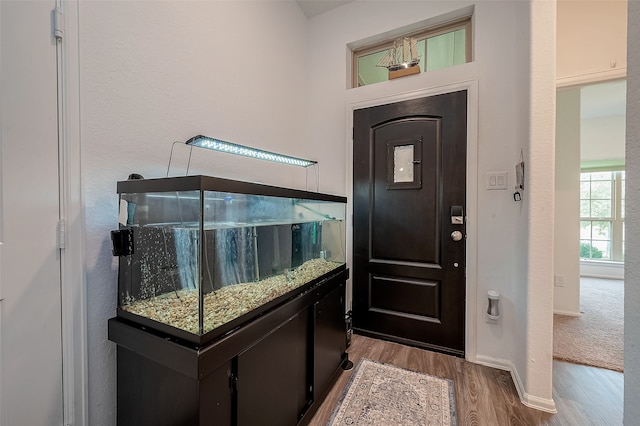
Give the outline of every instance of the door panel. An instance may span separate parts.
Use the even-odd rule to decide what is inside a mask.
[[[464,354],[465,306],[465,239],[454,241],[450,234],[455,231],[465,232],[464,215],[462,221],[453,221],[451,217],[453,205],[466,211],[466,91],[452,93],[363,109],[354,111],[354,234],[353,315],[354,329],[358,332],[460,355]]]
[[[439,203],[439,177],[437,172],[439,168],[439,140],[438,135],[439,121],[426,117],[417,117],[413,119],[402,119],[391,121],[373,129],[372,140],[386,142],[374,144],[373,187],[372,224],[386,224],[371,232],[371,251],[373,259],[398,260],[437,264],[440,256],[439,246],[436,242],[439,234],[439,227],[437,214]],[[406,141],[403,146],[415,146],[416,158],[421,152],[424,163],[415,164],[421,167],[414,174],[415,185],[407,187],[395,185],[387,169],[392,168],[393,158],[387,146],[399,137]],[[414,221],[414,216],[421,216],[424,220]],[[416,135],[425,135],[415,139],[409,139]],[[418,192],[420,197],[414,196]]]
[[[439,316],[439,282],[431,281],[403,280],[372,275],[371,278],[371,309],[400,313],[437,319]]]
[[[51,18],[55,0],[41,1],[0,1],[0,113],[1,149],[0,176],[2,257],[0,261],[1,300],[0,327],[0,424],[5,425],[63,425],[63,408],[60,258],[57,237],[57,227],[59,218],[56,47],[52,37]]]

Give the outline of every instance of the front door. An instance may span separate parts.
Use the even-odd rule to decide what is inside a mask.
[[[362,109],[354,111],[353,184],[354,233],[353,238],[353,325],[356,332],[463,356],[465,337],[465,265],[466,133],[467,91],[461,91]]]

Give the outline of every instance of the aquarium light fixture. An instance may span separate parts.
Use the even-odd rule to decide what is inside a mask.
[[[317,164],[317,161],[303,159],[262,150],[220,140],[201,135],[198,135],[185,142],[188,145],[242,156],[265,160],[287,164],[302,167],[308,167]]]

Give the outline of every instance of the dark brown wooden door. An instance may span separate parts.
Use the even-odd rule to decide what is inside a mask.
[[[356,332],[464,356],[465,306],[466,121],[467,101],[466,91],[451,93],[358,110],[354,111],[353,194],[354,217],[353,324]]]

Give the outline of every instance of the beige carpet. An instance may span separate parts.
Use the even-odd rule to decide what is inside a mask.
[[[623,350],[624,290],[624,282],[620,280],[607,280],[582,277],[581,282],[581,317],[554,315],[554,359],[598,367],[622,372],[624,355]]]
[[[381,426],[398,425],[409,426],[436,425],[445,426],[456,425],[455,400],[453,392],[454,385],[452,381],[376,362],[362,358],[352,375],[328,424],[332,426],[343,425],[377,425]]]

